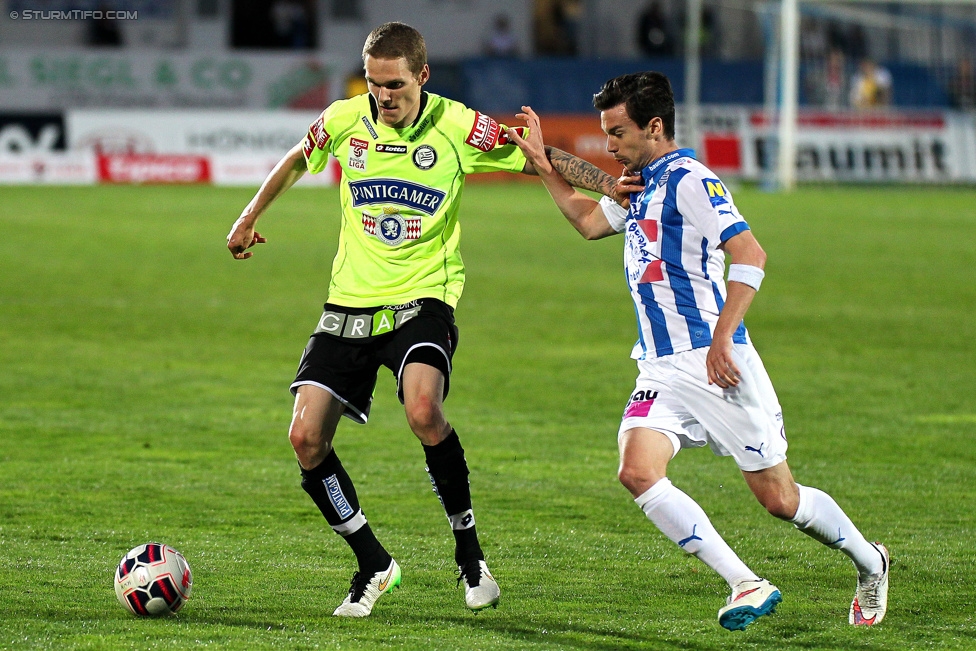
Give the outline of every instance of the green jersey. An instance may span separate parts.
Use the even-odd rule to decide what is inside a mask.
[[[340,193],[342,219],[337,253],[333,263],[328,302],[351,307],[369,307],[400,304],[419,298],[435,298],[455,307],[464,285],[464,269],[459,250],[460,229],[458,214],[466,174],[483,172],[523,170],[526,160],[520,149],[508,141],[504,126],[458,102],[424,91],[418,118],[406,128],[396,129],[379,122],[374,97],[366,94],[332,103],[312,125],[302,145],[308,169],[313,174],[325,169],[330,154],[336,158],[342,170]]]

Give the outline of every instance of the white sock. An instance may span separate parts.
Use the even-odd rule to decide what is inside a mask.
[[[713,527],[703,509],[689,496],[672,485],[669,479],[663,478],[634,500],[651,522],[657,526],[666,536],[687,552],[694,555],[724,578],[731,587],[743,580],[758,580],[758,576],[746,566]]]
[[[829,495],[818,489],[799,485],[799,506],[794,517],[791,521],[799,530],[825,545],[840,550],[852,559],[861,577],[883,572],[883,563],[881,555],[877,549],[865,539],[845,513]]]

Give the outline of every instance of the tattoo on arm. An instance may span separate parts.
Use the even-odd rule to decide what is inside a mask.
[[[591,163],[556,148],[545,146],[546,152],[555,170],[572,186],[600,193],[611,197],[616,181],[613,177]]]

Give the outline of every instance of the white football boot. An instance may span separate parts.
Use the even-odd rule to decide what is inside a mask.
[[[781,594],[778,588],[765,579],[741,581],[734,586],[732,595],[728,597],[726,605],[718,611],[718,620],[721,626],[729,630],[743,630],[757,618],[773,613],[776,607],[782,600]]]
[[[401,570],[396,561],[391,559],[390,565],[386,569],[372,575],[356,572],[353,576],[349,593],[341,604],[336,609],[332,615],[343,617],[365,617],[370,615],[373,605],[379,597],[392,591],[401,584]]]
[[[467,607],[473,611],[479,611],[489,607],[497,607],[500,596],[500,588],[492,576],[484,560],[473,560],[459,567],[458,585],[463,581],[465,585],[465,602]]]
[[[849,614],[849,624],[856,626],[870,626],[880,623],[885,617],[887,606],[887,598],[889,582],[889,573],[890,559],[888,551],[883,544],[875,541],[874,546],[881,554],[883,561],[883,568],[881,574],[858,577],[858,583]]]

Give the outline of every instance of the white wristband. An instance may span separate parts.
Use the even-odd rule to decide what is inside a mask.
[[[728,275],[728,280],[745,284],[758,291],[765,275],[763,269],[755,266],[742,264],[730,264]]]

